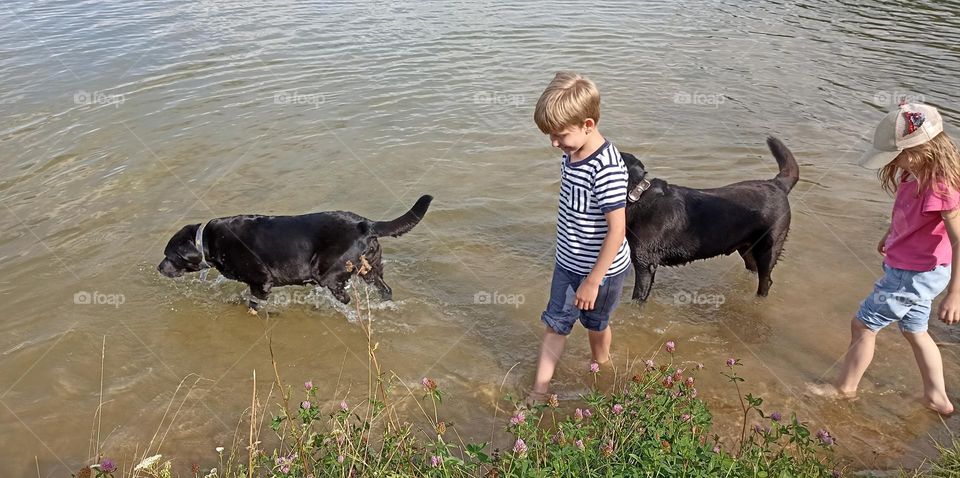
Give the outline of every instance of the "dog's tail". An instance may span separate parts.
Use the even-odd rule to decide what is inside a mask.
[[[778,174],[774,179],[776,182],[784,191],[789,193],[798,181],[799,177],[799,167],[793,155],[783,142],[774,137],[770,136],[767,140],[768,147],[776,159],[780,170]]]
[[[391,221],[378,221],[370,223],[372,235],[379,237],[388,236],[397,237],[408,232],[416,226],[424,216],[428,209],[433,197],[429,195],[422,195],[410,210],[401,216]]]

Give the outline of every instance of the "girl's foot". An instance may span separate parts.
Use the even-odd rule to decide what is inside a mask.
[[[925,407],[941,415],[948,416],[954,413],[955,410],[952,404],[946,396],[933,399],[925,397],[921,400]]]

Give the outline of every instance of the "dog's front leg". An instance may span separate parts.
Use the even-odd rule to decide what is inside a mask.
[[[327,285],[328,288],[337,300],[344,304],[349,304],[351,299],[349,295],[346,291],[346,282],[341,282],[334,285]]]
[[[327,288],[337,300],[344,304],[349,304],[351,299],[346,290],[346,285],[352,275],[348,272],[344,272],[324,277],[319,281],[320,285]]]
[[[635,284],[632,299],[643,303],[647,300],[651,292],[657,268],[656,264],[641,264],[634,264],[635,276]]]
[[[261,307],[261,303],[265,303],[269,300],[269,296],[272,286],[269,282],[265,284],[250,284],[250,291],[255,300],[248,300],[248,313],[251,315],[258,315],[258,312]]]

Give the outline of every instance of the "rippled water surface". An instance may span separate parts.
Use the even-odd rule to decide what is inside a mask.
[[[380,360],[411,386],[429,375],[450,397],[443,416],[468,440],[501,440],[493,406],[504,392],[523,393],[532,380],[553,258],[558,156],[532,123],[533,102],[557,69],[576,69],[595,79],[603,94],[602,132],[622,149],[639,155],[655,175],[680,184],[706,187],[776,174],[763,140],[770,133],[784,139],[801,163],[801,181],[791,194],[795,222],[769,299],[754,298],[755,278],[730,256],[662,271],[648,305],[623,304],[612,319],[617,363],[652,354],[666,340],[675,339],[682,358],[705,363],[699,390],[715,410],[721,431],[736,428],[736,397],[719,374],[726,357],[742,358],[749,391],[765,396],[770,409],[790,410],[839,437],[839,453],[854,469],[915,465],[946,429],[913,401],[921,386],[909,348],[894,330],[883,333],[860,400],[841,404],[804,398],[803,384],[828,375],[849,340],[848,320],[881,272],[876,250],[891,204],[871,173],[852,165],[871,127],[899,96],[925,99],[958,123],[959,2],[872,2],[603,2],[586,8],[584,2],[355,2],[15,1],[0,4],[0,190],[0,292],[7,310],[0,326],[0,465],[6,476],[64,476],[82,466],[97,440],[112,457],[127,457],[153,443],[184,472],[192,462],[214,464],[214,446],[229,445],[250,398],[255,369],[259,393],[266,398],[273,375],[266,337],[271,335],[281,377],[292,385],[312,378],[331,408],[343,398],[356,404],[366,395],[366,337],[349,310],[306,288],[290,288],[267,322],[245,315],[238,284],[163,279],[155,270],[168,236],[186,224],[239,213],[294,214],[344,208],[377,220],[396,217],[425,192],[437,198],[423,223],[403,238],[382,240],[395,301],[371,305]],[[581,329],[573,334],[555,383],[560,396],[572,400],[588,389],[586,336]],[[934,322],[951,391],[960,385],[960,333]],[[694,294],[724,297],[718,306],[683,304]],[[484,293],[510,304],[477,304]],[[101,394],[102,347],[102,421],[94,420]],[[105,304],[81,304],[84,294]]]

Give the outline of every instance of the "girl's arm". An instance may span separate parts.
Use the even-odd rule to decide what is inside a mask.
[[[958,274],[960,274],[960,209],[956,209],[949,211],[942,211],[941,215],[943,219],[951,242],[952,254],[952,261],[951,278],[947,288],[947,295],[941,302],[939,308],[939,319],[948,324],[952,324],[960,322],[960,280],[958,280]]]

